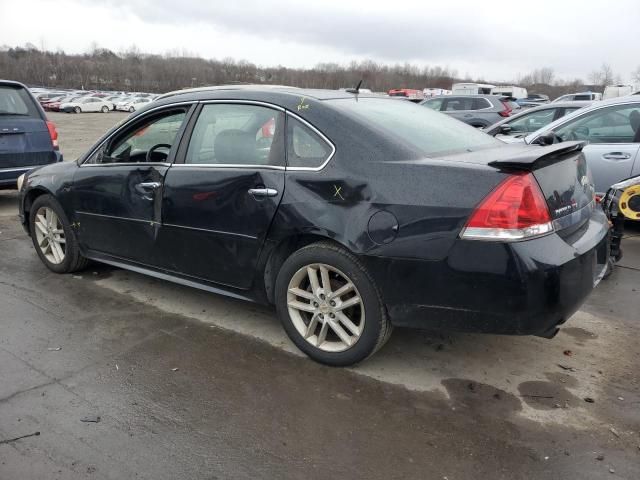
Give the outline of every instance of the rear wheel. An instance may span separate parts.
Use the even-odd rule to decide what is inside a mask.
[[[331,366],[346,366],[360,362],[377,351],[387,341],[392,328],[375,284],[358,258],[340,246],[330,243],[321,242],[304,247],[289,257],[282,266],[276,282],[276,308],[285,330],[296,346],[314,360]]]
[[[75,234],[64,212],[56,200],[51,195],[42,195],[35,200],[31,208],[30,221],[30,230],[33,243],[42,262],[51,270],[57,273],[67,273],[76,271],[85,267],[88,262],[80,253]]]
[[[78,106],[74,108],[74,111],[76,114],[80,114],[82,111],[81,107]]]

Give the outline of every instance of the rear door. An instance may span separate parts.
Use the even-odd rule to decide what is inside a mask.
[[[583,151],[594,178],[597,193],[603,193],[613,184],[632,175],[637,170],[638,158],[638,153],[640,146],[640,102],[619,104],[593,110],[570,120],[566,123],[554,129],[555,133],[564,140],[583,140],[589,142]]]
[[[0,82],[0,184],[14,181],[15,177],[27,169],[37,166],[56,162],[57,158],[48,128],[43,114],[30,94],[20,85]]]
[[[278,107],[248,102],[212,102],[203,105],[190,133],[185,136],[177,161],[167,173],[162,203],[163,224],[158,244],[163,256],[157,260],[164,269],[220,284],[245,289],[251,286],[258,257],[270,225],[280,202],[285,188],[284,111]]]

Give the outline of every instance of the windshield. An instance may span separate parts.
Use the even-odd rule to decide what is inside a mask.
[[[365,121],[386,132],[396,135],[401,140],[420,150],[426,155],[435,155],[458,151],[470,151],[504,144],[487,134],[446,115],[409,102],[398,102],[389,100],[372,98],[362,98],[356,101],[352,99],[337,99],[329,101],[335,106],[347,114]]]

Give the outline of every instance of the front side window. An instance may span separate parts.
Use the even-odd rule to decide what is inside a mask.
[[[441,109],[443,102],[444,99],[440,98],[436,99],[432,99],[422,103],[422,105],[432,109],[435,110],[439,111]]]
[[[591,143],[631,143],[640,142],[640,104],[627,104],[598,109],[574,119],[559,127],[554,131],[563,141],[574,140],[587,141]]]
[[[301,122],[293,117],[289,117],[287,121],[287,137],[288,141],[287,152],[287,167],[296,167],[319,168],[327,161],[333,151],[333,147],[311,129]]]
[[[178,141],[177,136],[186,115],[186,110],[176,110],[158,115],[155,115],[146,121],[136,124],[133,128],[117,134],[105,147],[90,158],[86,163],[139,163],[146,162],[151,163],[166,162],[173,145]]]
[[[284,114],[277,110],[257,105],[243,104],[209,104],[203,106],[193,131],[184,163],[193,164],[246,165],[265,165],[284,166]]]

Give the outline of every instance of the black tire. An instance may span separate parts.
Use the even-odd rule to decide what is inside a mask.
[[[69,273],[78,271],[84,269],[90,261],[81,255],[77,239],[74,231],[70,224],[65,212],[53,196],[46,194],[37,197],[31,207],[30,214],[29,223],[32,240],[37,253],[43,263],[52,271],[56,273]],[[38,243],[35,231],[36,227],[35,225],[36,213],[43,207],[47,207],[53,210],[58,217],[64,231],[65,241],[65,256],[63,261],[57,264],[53,263],[46,258]]]
[[[136,110],[135,109],[132,105],[129,109],[129,112],[132,113]]]
[[[76,114],[78,114],[82,113],[82,111],[81,107],[78,106],[73,109]]]
[[[392,328],[380,294],[373,280],[360,260],[346,249],[332,242],[319,242],[304,247],[295,252],[284,262],[277,276],[275,288],[275,302],[278,315],[287,334],[297,347],[315,361],[332,366],[349,366],[365,360],[383,346],[390,336]],[[357,341],[346,350],[338,352],[330,352],[323,350],[308,342],[296,328],[290,316],[287,301],[287,294],[290,281],[299,270],[307,265],[316,263],[328,265],[344,273],[355,286],[361,298],[366,313],[363,330]]]
[[[104,113],[108,113],[110,110],[108,106],[104,106],[101,108],[101,112]]]

